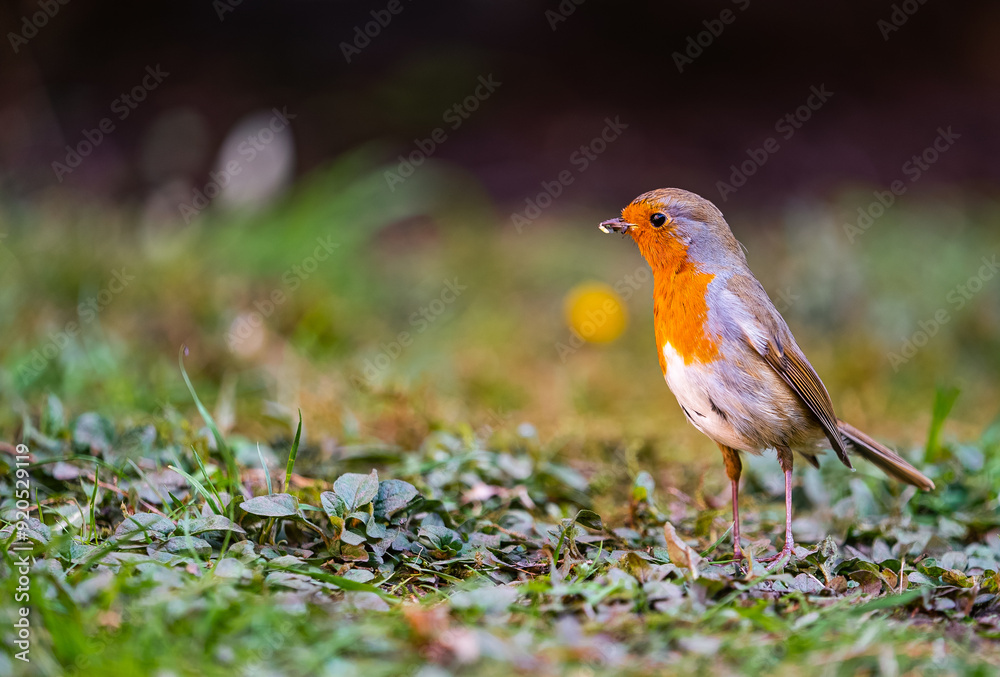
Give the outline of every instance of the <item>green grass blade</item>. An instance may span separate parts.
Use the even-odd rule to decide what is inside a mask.
[[[394,603],[399,603],[399,599],[376,586],[366,583],[362,583],[339,576],[311,569],[297,569],[293,568],[272,566],[271,570],[277,570],[304,575],[317,580],[335,585],[343,590],[352,591],[370,592],[377,595],[387,602]]]
[[[230,492],[234,495],[239,494],[240,479],[234,456],[225,441],[214,420],[201,401],[196,392],[184,366],[183,359],[188,351],[187,346],[183,345],[179,351],[178,362],[183,379],[193,399],[200,414],[212,433],[219,451],[225,463]]]
[[[272,484],[270,474],[267,465],[260,448],[259,441],[257,444],[257,451],[259,459],[261,463],[265,478],[266,482],[267,492],[269,495],[273,493],[272,488]]]
[[[714,543],[710,545],[707,549],[700,553],[701,558],[707,558],[709,554],[713,552],[730,534],[732,532],[733,526],[731,525]]]
[[[96,523],[96,502],[99,485],[99,467],[95,467],[94,487],[93,492],[91,497],[90,508],[88,519],[88,543],[91,538],[96,540],[97,536]]]
[[[951,411],[960,393],[959,388],[940,388],[936,390],[931,422],[925,447],[926,451],[926,462],[932,462],[941,461],[943,454],[939,441],[943,425]]]
[[[209,488],[217,500],[219,505],[222,506],[223,502],[221,497],[217,489],[212,481],[206,468],[201,458],[196,449],[192,445],[191,449],[197,464],[200,470],[205,478]]]
[[[300,441],[302,426],[302,419],[301,408],[298,411],[298,423],[296,432],[286,465],[286,469],[284,485],[284,491],[287,493],[289,489],[290,480],[294,467]]]
[[[857,613],[862,614],[877,610],[881,610],[904,606],[921,597],[924,593],[919,589],[912,589],[899,594],[892,594],[877,598],[863,604],[857,606],[852,610]]]
[[[205,488],[199,481],[188,473],[174,465],[168,465],[168,468],[181,475],[186,478],[198,494],[202,496],[211,507],[216,514],[223,515],[225,514],[220,504],[213,500],[213,496]],[[231,503],[235,503],[234,499]]]

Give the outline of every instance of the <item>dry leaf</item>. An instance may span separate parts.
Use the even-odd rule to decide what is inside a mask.
[[[690,569],[693,578],[697,579],[699,575],[697,566],[702,559],[700,555],[689,546],[678,536],[674,527],[671,523],[667,522],[664,525],[664,533],[666,540],[667,548],[671,563],[679,567],[684,567]]]

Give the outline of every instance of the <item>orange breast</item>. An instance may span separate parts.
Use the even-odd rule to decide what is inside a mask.
[[[717,338],[709,335],[706,329],[708,311],[707,298],[707,286],[715,278],[714,274],[701,272],[689,261],[685,259],[673,270],[659,270],[654,273],[654,327],[661,368],[666,374],[666,364],[663,349],[668,342],[687,364],[711,362],[719,357]]]
[[[664,205],[644,201],[631,204],[622,213],[623,219],[632,224],[644,224],[629,231],[640,251],[654,271],[654,320],[655,334],[661,367],[666,375],[666,360],[662,351],[668,342],[686,364],[711,362],[719,357],[717,337],[710,336],[706,329],[708,307],[706,298],[707,288],[716,275],[701,271],[689,257],[686,241],[670,223],[659,229],[648,228],[652,212],[667,211]]]

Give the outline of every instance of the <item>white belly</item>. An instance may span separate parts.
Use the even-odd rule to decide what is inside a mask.
[[[722,393],[716,393],[717,403],[711,394],[718,389],[714,384],[711,369],[697,363],[688,366],[682,358],[668,342],[663,348],[666,367],[665,379],[668,386],[677,399],[690,423],[701,432],[716,442],[738,450],[757,451],[756,446],[742,436],[726,418],[724,402],[729,398]]]

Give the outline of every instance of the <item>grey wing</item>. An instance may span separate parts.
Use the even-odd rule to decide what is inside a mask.
[[[847,466],[853,469],[844,441],[838,427],[831,399],[822,381],[796,343],[789,329],[769,300],[759,282],[751,274],[733,274],[727,281],[727,290],[739,299],[742,307],[748,309],[747,317],[736,318],[747,342],[781,378],[801,400],[818,421],[839,459]]]

